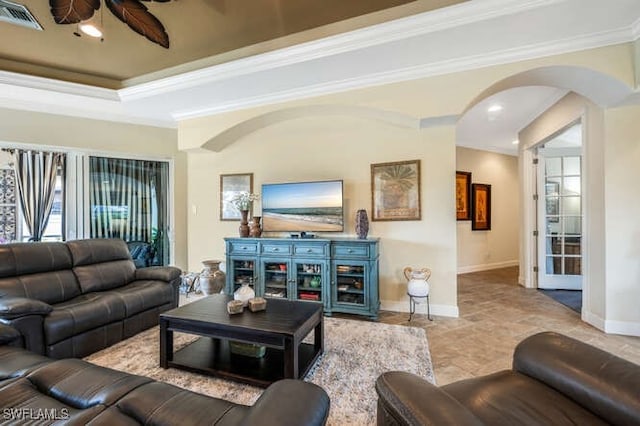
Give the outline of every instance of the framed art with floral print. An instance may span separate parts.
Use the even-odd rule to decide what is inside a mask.
[[[457,220],[471,220],[471,172],[456,171],[456,186],[455,190],[456,202],[456,216]]]
[[[238,221],[242,218],[240,212],[232,201],[239,193],[253,193],[253,173],[245,173],[241,174],[220,174],[220,221]]]
[[[421,220],[420,187],[420,160],[372,164],[371,169],[372,209],[372,221]]]
[[[472,186],[472,230],[491,230],[491,185],[487,184],[474,184]]]

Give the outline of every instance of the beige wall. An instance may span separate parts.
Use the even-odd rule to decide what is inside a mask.
[[[583,319],[600,328],[604,328],[606,314],[605,303],[608,293],[605,278],[605,231],[604,214],[605,210],[604,191],[604,162],[603,155],[605,142],[602,109],[581,96],[570,93],[545,112],[519,133],[521,155],[520,160],[521,182],[523,194],[532,194],[536,183],[532,181],[533,173],[531,163],[532,153],[531,148],[560,131],[569,124],[582,119],[584,137],[583,138],[583,227],[584,231],[583,246],[585,250],[583,257]],[[523,214],[521,222],[521,261],[524,285],[528,287],[537,287],[536,278],[532,271],[532,267],[537,264],[534,240],[530,231],[534,229],[535,208],[531,197],[522,198]]]
[[[457,221],[457,269],[459,273],[493,269],[501,267],[517,265],[519,248],[518,231],[519,205],[519,186],[518,163],[517,157],[485,151],[456,147],[456,169],[460,171],[472,172],[472,183],[483,183],[491,185],[491,231],[471,231],[471,221]]]
[[[457,226],[455,222],[453,193],[455,170],[454,128],[447,127],[418,130],[421,119],[461,114],[478,95],[503,79],[530,69],[556,65],[580,66],[601,72],[632,87],[634,80],[634,60],[630,44],[626,44],[556,56],[344,92],[335,94],[252,108],[183,121],[179,125],[178,135],[179,147],[189,152],[189,269],[199,270],[203,259],[224,256],[223,237],[237,235],[237,224],[218,221],[218,177],[220,173],[253,172],[257,182],[315,179],[343,177],[350,223],[357,208],[369,205],[369,163],[423,158],[423,220],[419,222],[391,223],[373,223],[371,232],[382,239],[381,276],[381,297],[391,309],[406,309],[407,303],[399,271],[404,264],[426,265],[434,269],[432,303],[448,314],[456,313]],[[296,108],[309,111],[290,113],[298,118],[282,121],[288,114],[283,114],[277,119],[268,114]],[[344,107],[366,108],[373,111],[368,120],[365,113],[344,114]],[[220,150],[211,153],[201,148],[206,144]],[[318,105],[326,109],[321,113],[316,109]],[[351,224],[346,233],[354,234]]]
[[[40,145],[50,147],[57,147],[81,151],[93,151],[106,154],[111,153],[120,155],[125,154],[162,159],[172,159],[174,166],[174,227],[175,255],[174,264],[185,268],[187,261],[186,219],[185,213],[187,176],[186,171],[186,154],[177,150],[177,130],[70,117],[5,109],[0,109],[0,142],[6,145],[17,144]]]
[[[638,186],[640,179],[640,106],[630,106],[607,110],[605,114],[605,129],[606,141],[604,153],[605,167],[607,171],[605,180],[606,228],[606,317],[605,330],[640,336],[640,249],[640,201]]]
[[[254,174],[254,186],[258,192],[262,183],[336,179],[344,179],[345,235],[355,237],[354,223],[356,209],[366,208],[371,218],[370,164],[374,163],[421,159],[422,221],[371,222],[369,236],[380,237],[380,297],[384,306],[398,309],[409,308],[405,299],[406,283],[401,270],[407,265],[432,267],[432,307],[435,312],[456,315],[455,224],[453,189],[455,164],[454,127],[447,127],[421,130],[401,128],[387,124],[361,118],[345,117],[309,117],[295,119],[274,124],[250,134],[218,153],[193,153],[189,155],[189,267],[194,270],[202,269],[201,260],[224,257],[223,237],[238,236],[238,222],[219,222],[219,174],[250,172]]]

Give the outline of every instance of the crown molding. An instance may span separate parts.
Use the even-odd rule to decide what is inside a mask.
[[[210,67],[125,88],[118,90],[122,100],[134,100],[185,89],[225,79],[300,63],[413,37],[502,16],[516,14],[527,10],[561,2],[565,0],[484,0],[486,1],[462,3],[445,8],[419,14],[324,38]]]
[[[173,118],[178,121],[269,104],[324,95],[362,88],[411,80],[505,64],[612,45],[628,42],[632,40],[629,27],[593,34],[498,51],[491,54],[473,55],[452,60],[448,60],[388,71],[344,80],[318,84],[259,96],[244,98],[213,106],[185,111],[179,111],[172,114]]]
[[[103,88],[77,83],[70,82],[42,77],[23,74],[0,70],[0,84],[4,84],[21,87],[48,91],[99,99],[114,101],[120,101],[120,96],[116,90]]]

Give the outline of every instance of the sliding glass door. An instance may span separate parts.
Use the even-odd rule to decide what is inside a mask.
[[[151,247],[150,265],[165,265],[169,263],[169,227],[168,206],[169,162],[99,157],[90,156],[89,161],[89,193],[90,201],[89,212],[90,234],[91,238],[121,238],[128,242],[147,242]]]

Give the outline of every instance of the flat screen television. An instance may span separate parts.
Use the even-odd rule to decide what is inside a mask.
[[[343,180],[334,180],[332,181],[298,182],[292,183],[263,184],[261,194],[263,225],[263,231],[280,232],[340,232],[344,230],[343,207]]]

